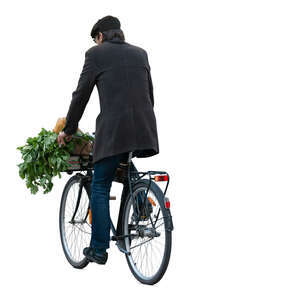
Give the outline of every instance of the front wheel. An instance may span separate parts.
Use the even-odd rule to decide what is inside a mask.
[[[81,269],[88,265],[89,261],[83,254],[83,248],[89,246],[91,235],[91,226],[89,216],[89,199],[90,195],[88,183],[84,183],[82,189],[80,197],[78,197],[80,188],[80,181],[83,175],[79,173],[69,179],[65,187],[62,195],[59,216],[59,225],[61,241],[64,253],[69,263],[75,268]]]
[[[143,179],[133,186],[133,201],[129,194],[128,195],[124,207],[122,222],[123,230],[123,235],[130,235],[124,238],[125,249],[131,254],[125,254],[127,262],[132,273],[138,281],[144,284],[152,285],[158,282],[163,276],[168,266],[171,252],[172,234],[167,225],[170,214],[170,210],[165,207],[164,196],[158,185],[151,181],[150,188],[145,198],[149,180]],[[138,216],[138,222],[137,224],[135,216]],[[137,205],[133,205],[134,200]]]

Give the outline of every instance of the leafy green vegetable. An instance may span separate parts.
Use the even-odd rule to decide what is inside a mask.
[[[45,194],[51,191],[53,187],[52,178],[58,175],[61,178],[60,172],[66,171],[70,166],[69,160],[71,154],[74,150],[76,143],[82,144],[82,140],[88,141],[92,141],[95,139],[87,133],[82,133],[78,131],[73,135],[82,138],[80,139],[73,139],[60,147],[57,141],[58,134],[52,131],[48,131],[44,128],[42,128],[39,134],[35,137],[28,137],[25,145],[17,147],[16,149],[21,151],[23,162],[17,165],[19,168],[19,176],[25,180],[27,188],[29,188],[32,194],[36,194],[41,186]]]

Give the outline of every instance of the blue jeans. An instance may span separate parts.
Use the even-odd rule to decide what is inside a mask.
[[[128,152],[104,158],[94,164],[94,171],[91,186],[91,204],[92,224],[92,232],[91,236],[90,247],[93,247],[97,249],[105,249],[109,248],[110,236],[110,218],[109,201],[111,185],[114,178],[115,172],[117,168],[122,161],[126,162],[128,157]]]

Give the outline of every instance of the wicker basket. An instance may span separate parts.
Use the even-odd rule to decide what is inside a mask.
[[[82,138],[76,138],[76,141],[74,149],[72,153],[69,154],[76,156],[78,155],[81,156],[87,156],[91,154],[92,154],[93,144],[91,141],[87,141]]]
[[[89,160],[89,156],[83,156],[75,155],[71,155],[69,161],[68,161],[71,165],[68,169],[68,171],[78,171],[85,170],[88,166]]]

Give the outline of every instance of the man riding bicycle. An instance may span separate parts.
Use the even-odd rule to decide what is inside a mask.
[[[77,130],[79,122],[95,85],[97,86],[101,111],[96,120],[95,140],[93,150],[93,158],[94,170],[91,187],[92,232],[90,246],[84,249],[83,253],[89,260],[102,264],[106,263],[108,255],[106,251],[109,247],[110,233],[109,195],[115,172],[120,163],[126,161],[129,151],[133,152],[133,157],[148,157],[158,154],[159,150],[156,120],[153,108],[154,104],[153,87],[147,53],[144,49],[125,42],[124,34],[120,27],[120,22],[116,17],[106,16],[98,21],[92,28],[91,35],[96,44],[85,53],[85,61],[76,90],[72,93],[72,98],[66,118],[66,125],[58,137],[58,144],[65,144],[64,137],[68,142]]]

